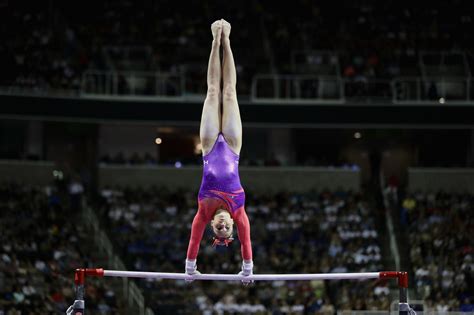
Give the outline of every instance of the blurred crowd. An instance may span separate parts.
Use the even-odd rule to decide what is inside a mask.
[[[150,166],[157,165],[163,165],[179,167],[193,165],[195,166],[202,165],[202,156],[201,152],[187,157],[182,156],[174,158],[162,159],[158,160],[155,153],[155,157],[149,153],[144,153],[140,154],[136,152],[127,155],[120,151],[115,154],[106,154],[101,157],[99,161],[100,165],[146,165]],[[281,166],[281,162],[272,157],[268,159],[251,159],[241,158],[239,164],[243,166]]]
[[[106,154],[102,156],[99,161],[99,165],[138,165],[147,166],[159,165],[174,166],[178,168],[185,166],[193,166],[202,165],[202,152],[186,157],[182,156],[170,159],[158,159],[150,153],[142,153],[140,154],[136,152],[127,155],[120,151],[115,154]],[[329,162],[327,158],[315,158],[313,155],[303,160],[301,164],[305,166],[312,167],[318,166],[340,168],[345,169],[358,170],[360,166],[350,163],[344,159],[339,159],[334,162]],[[256,158],[256,159],[241,157],[239,161],[239,166],[267,166],[271,167],[284,166],[288,166],[288,163],[284,163],[274,156],[271,156],[267,158]]]
[[[117,164],[122,165],[126,164],[131,165],[156,165],[158,161],[157,161],[156,157],[152,156],[150,153],[140,154],[136,152],[127,157],[123,152],[119,152],[114,155],[106,154],[101,157],[99,163],[104,165],[111,164]]]
[[[84,247],[89,237],[87,231],[75,221],[81,184],[73,181],[67,188],[57,185],[38,187],[3,182],[0,187],[0,314],[62,314],[74,298],[72,271],[76,268],[93,265],[90,249]],[[255,267],[254,272],[279,274],[294,273],[359,272],[386,270],[380,243],[381,237],[374,206],[362,194],[344,191],[310,191],[302,194],[283,192],[272,194],[254,194],[249,191],[246,197],[246,210],[250,218]],[[388,310],[397,293],[394,283],[379,280],[367,281],[344,281],[258,282],[246,287],[239,283],[215,282],[151,281],[141,280],[137,282],[143,290],[147,302],[157,314],[194,314],[198,309],[201,314],[330,314],[346,310]],[[429,309],[441,312],[453,311],[474,312],[474,253],[472,208],[474,196],[467,194],[427,193],[416,192],[401,199],[403,213],[401,222],[408,228],[411,269],[411,284],[415,290],[414,298],[422,300]],[[145,188],[109,187],[101,190],[98,198],[90,200],[120,255],[131,270],[174,272],[183,272],[191,224],[197,209],[196,192],[153,187]],[[212,232],[206,229],[198,258],[198,270],[204,273],[238,273],[241,265],[240,246],[237,235],[229,247],[212,248]],[[119,312],[124,303],[104,281],[88,279],[86,287],[87,309],[90,314],[113,314]]]
[[[0,44],[0,60],[3,71],[0,77],[0,85],[13,85],[41,90],[54,89],[77,90],[81,83],[81,77],[85,70],[113,70],[160,71],[174,74],[185,73],[187,91],[202,93],[205,89],[205,76],[211,39],[209,26],[216,18],[226,18],[234,26],[231,36],[239,79],[238,89],[239,95],[249,95],[251,78],[258,73],[298,73],[324,75],[340,75],[349,81],[346,89],[349,97],[367,93],[383,97],[389,92],[389,85],[376,82],[398,76],[421,76],[419,53],[423,51],[470,51],[474,33],[465,31],[473,28],[473,17],[466,0],[432,2],[428,8],[405,1],[388,1],[362,0],[340,3],[337,7],[330,1],[317,2],[305,0],[294,1],[291,6],[284,2],[277,4],[272,1],[227,2],[151,1],[134,2],[126,0],[77,3],[50,2],[48,6],[7,1],[0,5],[4,18],[0,31],[3,40]],[[444,75],[442,65],[451,62],[462,64],[468,76],[474,65],[472,53],[467,53],[467,59],[445,60],[434,61],[434,65],[440,66],[438,75]],[[293,55],[296,51],[330,51],[328,59],[320,55],[303,54],[301,60]]]
[[[409,233],[410,256],[414,278],[413,282],[420,297],[429,307],[441,312],[451,311],[474,312],[474,227],[473,214],[474,196],[467,194],[452,194],[440,192],[436,193],[428,192],[418,192],[406,196],[402,202],[402,222],[406,222]]]
[[[75,300],[74,285],[74,269],[90,266],[91,260],[88,252],[84,250],[84,241],[88,240],[88,233],[75,220],[77,213],[70,211],[71,197],[67,192],[63,193],[54,185],[42,187],[37,187],[4,181],[0,186],[0,315],[26,315],[65,314],[65,310]],[[88,279],[85,290],[88,314],[116,314],[120,304],[113,290],[100,281],[93,279]]]
[[[279,65],[290,66],[291,50],[283,49],[282,44],[295,50],[310,50],[319,49],[339,52],[341,57],[341,73],[348,77],[355,77],[359,75],[382,78],[390,78],[397,74],[410,75],[419,75],[417,54],[422,51],[453,51],[469,49],[473,37],[473,33],[458,31],[465,29],[471,29],[473,25],[473,17],[471,12],[466,10],[469,6],[469,1],[458,0],[447,3],[439,1],[433,2],[429,8],[420,4],[416,5],[407,1],[374,1],[360,0],[342,3],[337,6],[327,0],[316,3],[306,0],[297,0],[291,7],[285,3],[273,4],[273,8],[265,7],[263,11],[270,30],[269,34],[277,56]]]
[[[13,85],[41,90],[56,89],[78,90],[80,84],[81,76],[86,70],[127,70],[176,73],[184,73],[186,77],[187,90],[202,93],[205,89],[205,77],[209,51],[212,39],[210,25],[214,19],[223,17],[224,12],[218,8],[220,3],[206,2],[147,1],[139,3],[123,0],[119,1],[86,1],[89,3],[74,3],[50,2],[48,6],[18,2],[5,2],[0,8],[5,18],[0,30],[3,40],[0,46],[0,61],[4,70],[0,78],[0,85]],[[231,35],[236,44],[234,49],[239,56],[237,69],[242,80],[240,87],[248,91],[249,87],[250,75],[261,61],[266,59],[262,56],[261,41],[258,30],[259,21],[256,11],[240,4],[226,3],[225,12],[232,12],[233,23],[243,26]]]
[[[356,272],[375,271],[383,269],[382,255],[375,220],[374,210],[361,195],[342,191],[323,191],[304,194],[285,193],[256,195],[246,193],[246,210],[250,219],[254,255],[255,273],[280,273]],[[389,283],[378,281],[291,282],[259,282],[245,288],[239,283],[207,282],[187,284],[181,281],[141,281],[147,299],[157,314],[169,312],[188,314],[199,308],[202,314],[227,314],[246,313],[269,314],[312,314],[318,312],[331,314],[339,310],[388,310],[391,298]],[[189,191],[169,191],[163,188],[114,188],[102,189],[102,214],[111,235],[131,269],[170,272],[183,272],[191,224],[197,208],[196,194]],[[237,238],[228,248],[223,247],[211,248],[212,236],[210,231],[205,231],[198,259],[198,270],[205,273],[238,273],[241,265],[240,246]]]

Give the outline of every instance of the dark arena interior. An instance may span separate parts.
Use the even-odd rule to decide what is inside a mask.
[[[474,15],[472,0],[408,1],[404,0],[294,1],[250,0],[246,1],[120,0],[46,1],[0,0],[0,315],[93,314],[159,315],[163,314],[380,315],[387,314],[474,315]],[[111,271],[151,272],[147,275],[116,277]],[[233,240],[218,233],[232,228],[224,224],[233,218]],[[208,276],[233,275],[232,280],[203,280]],[[309,279],[281,279],[286,275],[311,274]],[[198,233],[198,218],[206,218],[204,232]],[[224,190],[231,181],[244,190]],[[220,208],[206,217],[213,200]],[[331,274],[353,277],[333,280]],[[197,261],[191,252],[199,247]]]

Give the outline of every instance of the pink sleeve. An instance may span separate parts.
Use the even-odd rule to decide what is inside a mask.
[[[235,224],[236,222],[238,232],[238,236],[241,243],[241,248],[242,258],[245,260],[252,260],[252,251],[250,233],[250,225],[249,220],[244,208],[242,207],[235,212],[234,219]]]
[[[187,259],[193,260],[196,259],[198,254],[200,243],[202,239],[207,223],[211,219],[207,215],[205,210],[201,207],[200,207],[194,218],[192,225],[191,234],[187,252]]]

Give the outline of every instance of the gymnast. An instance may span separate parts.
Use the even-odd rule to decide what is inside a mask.
[[[241,243],[242,263],[242,269],[238,275],[249,276],[253,274],[253,267],[249,220],[244,208],[245,200],[245,194],[240,182],[238,169],[239,155],[242,144],[242,126],[236,92],[236,71],[229,37],[231,30],[231,24],[222,19],[214,22],[211,26],[213,40],[209,60],[207,76],[207,93],[203,108],[200,127],[200,138],[202,146],[203,160],[203,176],[198,198],[198,210],[193,220],[185,267],[185,273],[190,275],[198,274],[196,262],[200,243],[208,221],[215,235],[212,246],[227,246],[233,239],[233,223],[236,224],[239,239]],[[220,59],[220,49],[222,45],[223,51],[222,66]],[[243,280],[245,286],[251,282]]]

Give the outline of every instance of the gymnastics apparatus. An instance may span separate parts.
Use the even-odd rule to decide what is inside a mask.
[[[203,145],[203,179],[199,195],[199,209],[193,221],[186,260],[185,273],[171,273],[124,271],[97,269],[77,269],[75,273],[76,299],[67,311],[67,315],[83,315],[85,310],[84,293],[85,277],[114,277],[183,280],[189,282],[196,280],[231,281],[240,281],[246,285],[254,281],[341,280],[388,279],[397,279],[399,288],[399,309],[400,315],[414,314],[413,310],[409,307],[407,294],[408,284],[408,276],[406,272],[394,271],[355,273],[293,274],[253,274],[252,250],[250,236],[250,224],[244,208],[245,194],[240,182],[238,171],[239,154],[241,146],[242,129],[235,87],[236,83],[236,71],[229,39],[231,24],[222,19],[212,23],[213,41],[208,70],[208,93],[204,104],[200,134]],[[238,274],[202,274],[197,271],[196,259],[205,228],[209,220],[215,234],[214,245],[227,246],[232,239],[232,224],[236,223],[243,258],[242,271]],[[220,62],[219,48],[223,48],[223,63]],[[223,113],[219,113],[220,97],[223,101]],[[222,71],[223,89],[219,90],[221,83],[221,73]]]
[[[197,274],[191,275],[184,273],[139,272],[133,271],[104,270],[100,268],[98,269],[79,269],[75,270],[76,299],[70,309],[73,312],[67,312],[76,315],[83,315],[85,310],[84,293],[84,286],[86,277],[119,277],[132,278],[155,279],[187,280],[236,281],[290,281],[313,280],[354,280],[377,279],[397,279],[399,290],[399,315],[405,315],[416,314],[410,307],[408,303],[408,276],[407,272],[393,271],[372,272],[358,273],[330,273],[308,274],[255,274],[248,276],[229,274]]]

